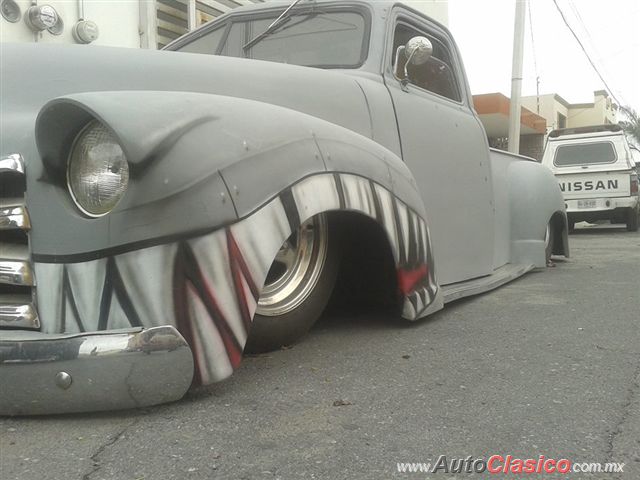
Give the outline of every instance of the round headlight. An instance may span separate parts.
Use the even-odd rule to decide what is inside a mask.
[[[72,148],[67,170],[67,180],[70,193],[78,208],[84,213],[92,217],[98,217],[108,214],[118,203],[126,191],[129,177],[129,167],[123,151],[116,139],[104,125],[94,120],[87,125],[78,135]]]

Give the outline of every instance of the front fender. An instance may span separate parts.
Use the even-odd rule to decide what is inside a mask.
[[[39,183],[50,185],[69,201],[64,186],[65,160],[74,137],[93,117],[107,125],[118,139],[130,162],[131,184],[125,197],[113,212],[99,219],[84,219],[71,204],[64,209],[60,200],[49,201],[51,222],[64,226],[53,231],[54,241],[46,238],[51,233],[34,221],[42,233],[34,257],[39,287],[38,306],[44,332],[95,331],[141,326],[172,325],[184,336],[194,353],[197,382],[207,383],[227,377],[239,363],[263,283],[279,247],[303,222],[317,214],[339,210],[357,212],[375,220],[385,230],[396,265],[404,318],[414,320],[442,307],[442,297],[435,275],[424,207],[411,174],[399,157],[366,137],[314,117],[264,103],[214,95],[158,92],[85,93],[55,100],[44,108],[37,121],[38,146],[46,169]],[[74,240],[79,228],[83,229],[81,240]]]
[[[326,121],[289,109],[261,102],[217,95],[177,92],[125,92],[84,93],[58,98],[48,103],[39,114],[36,126],[37,145],[44,163],[44,171],[32,202],[34,224],[50,226],[34,233],[32,240],[34,256],[42,260],[69,260],[78,255],[96,258],[107,251],[121,251],[164,241],[177,235],[200,234],[234,222],[251,214],[287,187],[308,176],[324,172],[352,173],[366,177],[385,187],[414,210],[424,216],[424,209],[411,173],[396,155],[368,138]],[[87,122],[95,118],[105,124],[117,137],[130,163],[131,176],[129,190],[115,210],[107,217],[88,220],[74,207],[66,191],[66,161],[74,138]],[[38,209],[39,201],[48,208]]]

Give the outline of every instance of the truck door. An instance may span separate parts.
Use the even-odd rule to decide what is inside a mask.
[[[404,161],[413,173],[427,210],[433,244],[438,280],[443,285],[491,274],[493,269],[494,213],[488,145],[485,132],[472,109],[463,69],[459,62],[456,48],[445,30],[400,7],[396,7],[392,13],[388,30],[384,70],[385,81],[395,107]],[[408,67],[408,83],[403,84],[405,56],[396,52],[414,36],[426,36],[433,45],[433,53],[427,64]]]

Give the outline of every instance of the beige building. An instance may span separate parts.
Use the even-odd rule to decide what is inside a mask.
[[[617,115],[618,107],[605,90],[594,91],[594,103],[571,104],[556,94],[522,97],[521,121],[520,154],[541,160],[547,135],[551,131],[557,129],[617,123]],[[510,99],[502,94],[498,93],[473,95],[475,109],[478,114],[487,134],[490,147],[507,150],[510,110]]]
[[[557,94],[549,94],[538,96],[522,97],[522,104],[526,109],[539,115],[546,119],[547,127],[547,133],[552,130],[560,128],[569,128],[605,124],[613,124],[618,122],[617,117],[618,107],[605,90],[594,91],[594,101],[590,103],[571,104]]]
[[[490,147],[507,150],[510,112],[510,99],[501,93],[473,95],[474,107],[484,127]],[[521,109],[520,130],[520,154],[541,160],[544,148],[545,136],[547,132],[547,123],[545,118],[524,107]]]

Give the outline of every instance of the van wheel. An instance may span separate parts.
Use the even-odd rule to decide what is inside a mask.
[[[319,215],[305,223],[285,241],[273,262],[267,276],[257,307],[245,348],[246,353],[260,353],[274,350],[286,345],[291,345],[306,333],[320,316],[327,304],[335,284],[340,258],[340,239],[337,231],[330,236],[329,222],[325,215]]]
[[[626,225],[627,231],[631,232],[635,232],[639,230],[639,225],[640,213],[638,209],[630,209],[628,215]]]

